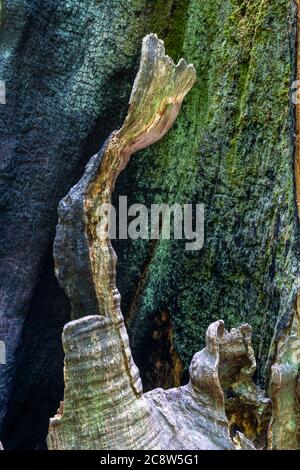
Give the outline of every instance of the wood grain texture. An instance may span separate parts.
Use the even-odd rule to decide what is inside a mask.
[[[132,358],[128,337],[120,307],[120,295],[116,286],[116,257],[108,235],[103,236],[100,205],[110,203],[116,178],[126,165],[132,153],[153,143],[162,137],[174,122],[184,97],[195,81],[195,70],[182,59],[175,65],[165,53],[163,44],[156,35],[150,34],[143,41],[140,68],[133,87],[128,114],[123,127],[108,138],[101,152],[92,158],[81,180],[59,204],[59,219],[54,247],[54,253],[57,278],[71,300],[73,320],[64,327],[63,342],[65,354],[65,391],[64,402],[50,423],[48,445],[50,449],[234,449],[225,412],[224,394],[221,383],[232,383],[238,376],[251,378],[255,368],[255,361],[251,343],[251,328],[246,325],[227,333],[221,320],[212,324],[207,331],[206,347],[194,356],[190,369],[189,385],[165,391],[159,388],[144,395],[139,372]],[[242,441],[251,447],[245,436]]]

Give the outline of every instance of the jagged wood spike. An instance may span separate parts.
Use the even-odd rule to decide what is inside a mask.
[[[225,399],[220,380],[221,375],[224,382],[230,382],[236,374],[249,374],[253,372],[253,351],[247,342],[251,329],[247,324],[228,333],[225,329],[223,321],[217,321],[209,327],[206,339],[206,347],[194,356],[190,369],[190,382],[185,386],[168,390],[156,389],[145,394],[135,395],[128,385],[126,374],[123,367],[123,359],[118,336],[114,326],[108,318],[100,316],[91,316],[70,322],[64,329],[63,340],[65,355],[65,400],[58,413],[51,421],[48,438],[49,449],[204,449],[209,450],[234,449],[235,445],[231,439],[224,404]],[[240,433],[237,444],[238,448],[254,448],[253,444]]]
[[[107,330],[102,347],[104,357],[118,364],[117,370],[113,366],[111,382],[116,388],[109,399],[115,395],[120,407],[115,410],[121,421],[121,415],[125,408],[124,427],[130,419],[137,423],[148,413],[146,405],[137,405],[136,398],[142,402],[142,388],[138,371],[132,359],[127,334],[120,309],[120,296],[116,287],[115,274],[116,257],[109,238],[98,237],[97,229],[101,224],[99,209],[101,204],[110,203],[116,178],[126,165],[132,153],[157,141],[166,133],[175,120],[184,97],[195,81],[195,68],[182,60],[176,66],[166,54],[163,43],[153,33],[143,39],[140,68],[133,87],[128,114],[123,127],[108,138],[101,151],[91,159],[81,180],[59,204],[59,219],[54,246],[56,274],[61,285],[65,290],[71,301],[73,319],[96,314],[102,315],[97,319],[89,319],[88,322],[101,323],[100,331]],[[128,433],[123,428],[122,437],[125,446],[132,446],[132,433],[134,433],[136,445],[140,445],[137,431],[132,423]],[[55,447],[63,446],[62,442],[55,444],[57,440],[56,430],[58,421],[54,419],[50,428],[49,442]],[[73,414],[74,400],[65,399],[64,417]],[[66,368],[66,384],[65,397],[73,391],[68,388],[68,368]],[[121,377],[118,383],[112,378],[115,370]],[[88,445],[82,436],[80,447]],[[91,365],[87,363],[87,383]],[[129,407],[132,401],[136,406],[135,412]],[[71,439],[71,432],[65,432],[67,436]],[[123,395],[122,404],[118,398]],[[65,341],[65,350],[69,342]],[[139,417],[138,408],[142,409]],[[75,438],[77,430],[73,429]],[[70,441],[67,446],[73,447]],[[106,395],[103,390],[103,400]],[[67,422],[73,421],[68,417]],[[82,324],[81,329],[85,330]],[[101,400],[99,406],[101,410]]]

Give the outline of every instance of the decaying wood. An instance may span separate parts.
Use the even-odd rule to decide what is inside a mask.
[[[63,335],[63,341],[65,352],[65,390],[64,405],[50,423],[48,445],[51,449],[234,449],[235,445],[230,436],[228,423],[225,412],[224,395],[220,381],[221,376],[226,383],[239,374],[250,375],[253,371],[253,351],[246,342],[250,337],[250,327],[245,325],[228,333],[224,328],[223,321],[218,321],[211,325],[207,332],[205,349],[195,355],[190,367],[190,382],[185,386],[165,391],[159,388],[143,395],[138,371],[134,365],[128,344],[128,338],[122,321],[122,336],[121,341],[117,325],[109,317],[97,316],[89,316],[66,324]],[[239,433],[237,447],[254,448],[249,440]],[[124,367],[124,349],[130,370]]]
[[[222,321],[215,322],[207,330],[206,347],[195,355],[190,366],[190,380],[187,385],[169,390],[156,389],[144,395],[138,370],[132,358],[128,337],[120,307],[120,296],[116,286],[116,256],[107,233],[103,229],[103,204],[110,204],[116,179],[134,152],[159,140],[168,130],[175,120],[184,97],[195,81],[195,69],[182,60],[176,66],[165,54],[163,43],[153,33],[144,39],[140,67],[132,92],[128,115],[122,128],[111,135],[100,152],[91,159],[81,180],[61,202],[54,251],[57,278],[71,300],[73,320],[64,327],[63,342],[65,354],[65,388],[64,401],[54,418],[50,422],[48,441],[49,449],[236,449],[262,447],[271,411],[270,402],[253,382],[252,377],[256,364],[251,342],[251,326],[245,325],[227,332]],[[249,414],[257,424],[253,427],[245,425]],[[225,403],[230,412],[229,422],[225,410]]]
[[[287,330],[282,334],[277,346],[277,352],[276,359],[271,371],[270,390],[270,394],[273,405],[273,410],[272,417],[269,429],[269,448],[280,450],[296,450],[300,449],[300,297],[298,293],[296,301],[293,318]]]
[[[231,439],[224,407],[224,396],[218,371],[222,361],[222,381],[231,382],[242,370],[251,376],[254,365],[254,358],[249,339],[250,330],[247,325],[227,333],[221,320],[208,328],[206,349],[195,355],[190,368],[190,381],[188,385],[167,391],[158,389],[143,395],[139,372],[132,358],[128,337],[120,308],[120,296],[116,287],[115,274],[116,257],[108,236],[103,236],[99,207],[110,202],[116,178],[127,163],[132,153],[153,143],[164,135],[176,119],[183,99],[195,81],[195,69],[182,60],[175,66],[170,58],[165,55],[163,43],[152,33],[144,39],[140,68],[133,87],[128,115],[122,128],[110,136],[101,152],[92,158],[81,181],[73,188],[59,206],[59,220],[54,249],[57,277],[70,298],[72,306],[73,321],[66,325],[63,335],[63,342],[65,353],[65,389],[64,404],[50,423],[48,443],[50,449],[233,449],[234,445]]]
[[[296,284],[295,306],[288,327],[281,333],[280,337],[276,342],[276,348],[275,361],[271,369],[271,375],[269,387],[273,406],[273,411],[268,434],[269,448],[281,450],[296,450],[300,449],[300,296],[299,277]],[[300,0],[295,0],[297,12],[296,16],[297,26],[296,57],[296,88],[295,117],[296,121],[295,158],[294,166],[295,178],[295,191],[297,207],[298,223],[300,220],[300,114],[299,91],[300,69]]]
[[[298,101],[296,104],[296,111],[295,115],[296,119],[296,131],[295,154],[295,183],[296,199],[298,216],[298,220],[300,220],[300,104]],[[296,53],[296,76],[297,80],[300,80],[300,0],[296,0],[297,16],[297,30]],[[299,100],[298,85],[297,87],[297,101]]]

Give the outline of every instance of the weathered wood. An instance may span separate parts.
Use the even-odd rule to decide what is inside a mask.
[[[294,314],[289,326],[282,334],[278,342],[276,358],[275,362],[271,369],[270,394],[273,405],[273,412],[269,430],[269,448],[280,450],[296,450],[300,449],[300,296],[298,294],[294,310]]]
[[[109,204],[117,177],[125,167],[133,153],[160,140],[176,119],[183,99],[195,81],[195,68],[181,59],[176,67],[170,58],[166,56],[163,44],[154,34],[149,34],[143,41],[142,53],[139,71],[133,87],[128,114],[123,126],[120,130],[111,134],[101,151],[91,159],[81,180],[59,204],[59,219],[54,247],[54,255],[56,266],[56,273],[60,283],[67,293],[72,303],[72,317],[76,318],[97,313],[109,316],[119,316],[119,296],[115,288],[115,267],[116,257],[111,245],[109,238],[99,239],[97,231],[101,226],[101,216],[99,212],[101,204]]]
[[[224,395],[221,382],[230,383],[238,377],[251,376],[255,368],[255,361],[250,342],[250,327],[246,325],[227,333],[221,320],[212,324],[207,333],[206,349],[195,355],[190,368],[190,381],[188,385],[175,389],[165,391],[158,389],[143,395],[139,372],[132,358],[128,337],[120,307],[120,296],[116,287],[115,274],[116,257],[108,236],[103,236],[100,206],[110,202],[116,178],[127,163],[132,153],[153,143],[163,136],[175,120],[184,97],[195,81],[195,70],[182,59],[176,67],[170,58],[165,55],[163,43],[152,33],[144,39],[140,67],[132,92],[128,115],[122,128],[109,137],[101,152],[92,158],[81,181],[73,188],[59,206],[59,220],[54,248],[57,278],[71,299],[73,320],[66,325],[63,334],[63,342],[65,353],[65,391],[64,402],[57,414],[50,422],[48,445],[51,449],[234,449],[234,444],[230,437],[228,422],[225,414]],[[246,438],[240,438],[244,442],[251,447]],[[219,378],[219,366],[221,362],[222,368]]]
[[[239,374],[252,376],[253,368],[253,351],[247,340],[251,329],[246,325],[227,333],[221,320],[213,324],[208,329],[205,349],[195,355],[190,368],[190,382],[185,386],[168,390],[157,389],[143,395],[139,373],[132,360],[126,332],[122,319],[117,326],[111,318],[100,316],[89,316],[66,324],[63,335],[63,341],[65,353],[65,394],[64,401],[56,416],[51,419],[48,438],[49,449],[200,449],[212,450],[236,448],[230,436],[228,421],[225,414],[224,395],[220,380],[231,381]],[[238,447],[254,448],[250,441],[239,434]]]

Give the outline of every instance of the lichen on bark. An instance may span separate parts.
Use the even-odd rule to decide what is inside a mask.
[[[189,4],[185,22],[182,54],[194,63],[199,81],[188,96],[176,125],[162,141],[132,160],[118,182],[114,198],[133,187],[134,201],[148,205],[154,202],[174,203],[195,202],[205,203],[205,244],[200,253],[187,253],[179,241],[160,241],[153,246],[144,241],[116,241],[114,245],[119,258],[118,279],[125,317],[129,314],[129,325],[134,345],[133,352],[145,381],[148,373],[147,358],[150,352],[145,350],[153,319],[158,312],[169,309],[174,329],[174,345],[186,369],[194,352],[203,341],[205,330],[211,321],[221,316],[231,327],[246,320],[253,326],[255,351],[258,362],[258,381],[264,384],[271,366],[281,329],[289,322],[298,288],[298,228],[295,214],[293,112],[290,89],[295,76],[296,8],[289,0],[269,2],[263,0],[199,2],[192,0]]]

